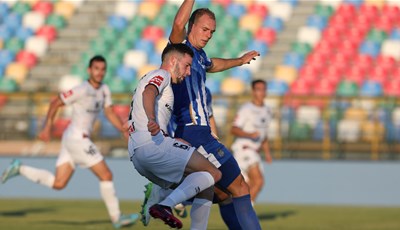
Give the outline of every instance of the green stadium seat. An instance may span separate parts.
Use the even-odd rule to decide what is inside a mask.
[[[367,40],[379,43],[380,45],[387,37],[387,35],[385,31],[373,28],[373,29],[370,30],[367,36]]]
[[[115,41],[119,38],[119,34],[117,30],[113,28],[107,26],[100,28],[99,34],[102,38],[108,42],[112,43],[111,44],[115,43]]]
[[[54,14],[50,14],[46,19],[46,24],[54,26],[58,31],[66,26],[66,22],[64,17],[60,15]]]
[[[308,124],[300,123],[299,123],[295,121],[290,127],[289,132],[289,138],[290,140],[301,141],[305,141],[310,139],[311,137],[312,131],[309,125]]]
[[[111,44],[111,43],[106,40],[105,38],[101,37],[99,38],[101,39],[97,39],[93,40],[92,41],[90,45],[90,50],[94,53],[104,55],[109,52]]]
[[[7,50],[14,51],[12,52],[17,53],[24,48],[24,43],[23,41],[15,37],[10,39],[5,42],[5,46],[4,46]]]
[[[111,80],[106,82],[108,85],[112,93],[124,93],[129,92],[128,89],[128,84],[127,86],[126,82],[119,78],[114,78]]]
[[[299,54],[306,56],[311,52],[312,48],[310,44],[303,42],[297,42],[299,41],[292,43],[291,48],[292,51]]]
[[[347,81],[341,81],[337,87],[336,94],[337,96],[346,97],[353,97],[358,96],[358,86],[355,82]]]
[[[4,77],[0,79],[0,92],[16,92],[18,90],[18,86],[15,80],[14,79],[6,78],[8,77]]]
[[[225,14],[225,10],[223,6],[218,4],[211,4],[208,8],[213,12],[214,12],[216,18],[222,18]]]
[[[18,13],[22,15],[30,11],[31,11],[31,5],[26,2],[21,1],[17,1],[19,2],[16,2],[12,8],[12,11]]]
[[[331,5],[319,4],[315,6],[314,11],[315,14],[321,16],[329,18],[333,13],[334,11],[333,7]]]
[[[133,28],[141,34],[142,30],[147,26],[150,25],[150,21],[147,17],[141,16],[135,16],[130,22],[127,29],[129,29]]]

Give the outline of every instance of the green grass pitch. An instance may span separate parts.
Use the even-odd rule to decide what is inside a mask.
[[[368,207],[305,205],[256,204],[255,208],[263,229],[276,230],[366,230],[396,230],[400,229],[400,207]],[[0,199],[0,229],[15,230],[51,230],[55,229],[60,230],[68,230],[91,229],[102,230],[113,229],[108,217],[104,204],[99,200],[52,200],[26,199]],[[218,211],[218,207],[214,205],[211,212],[209,222],[208,229],[213,230],[226,229],[221,219]],[[140,229],[155,230],[168,229],[168,227],[158,220],[152,220],[149,226],[145,227],[139,222],[132,226],[124,229]],[[139,212],[140,208],[140,201],[121,201],[121,210],[126,213],[133,212]],[[188,218],[183,219],[184,229],[189,229],[190,223]]]

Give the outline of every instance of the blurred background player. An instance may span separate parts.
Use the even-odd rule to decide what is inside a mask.
[[[182,84],[173,86],[175,98],[174,105],[174,115],[176,116],[177,128],[175,131],[175,137],[183,138],[196,148],[203,147],[207,153],[213,154],[221,166],[219,168],[222,173],[222,178],[216,185],[228,191],[233,196],[232,201],[220,206],[221,216],[230,229],[260,229],[260,224],[251,203],[249,192],[249,188],[241,174],[239,166],[229,150],[212,135],[209,119],[209,113],[206,104],[207,94],[205,88],[206,72],[219,72],[248,63],[260,54],[256,51],[249,51],[239,58],[226,59],[218,58],[208,58],[203,49],[211,38],[216,29],[216,21],[214,13],[208,9],[203,8],[195,10],[191,15],[194,3],[194,0],[185,0],[181,5],[175,17],[171,33],[168,41],[173,44],[184,43],[193,50],[194,54],[190,77],[186,78]],[[223,197],[219,194],[220,200],[228,198],[227,196]],[[188,32],[185,27],[188,22]]]
[[[259,152],[261,148],[265,155],[265,160],[269,163],[273,162],[270,154],[267,133],[272,114],[271,110],[264,104],[264,99],[266,95],[267,86],[265,81],[261,80],[254,80],[252,83],[251,101],[242,105],[238,111],[232,127],[231,132],[236,138],[232,146],[232,149],[235,157],[250,188],[250,194],[252,202],[255,202],[258,194],[261,190],[264,183],[262,162]]]
[[[172,138],[166,135],[167,126],[170,121],[173,108],[174,98],[171,85],[181,83],[190,73],[193,54],[192,50],[183,44],[173,44],[166,47],[162,54],[162,63],[160,69],[151,71],[142,77],[133,95],[129,120],[130,139],[128,147],[130,158],[135,168],[140,174],[164,189],[175,188],[163,201],[148,207],[148,211],[152,217],[161,219],[166,224],[173,228],[182,228],[182,223],[173,214],[171,208],[178,204],[191,198],[214,185],[221,177],[221,172],[194,148],[188,145],[184,141]],[[196,198],[194,202],[191,214],[192,218],[191,229],[207,229],[208,220],[211,204],[211,200]],[[193,218],[194,211],[200,215],[194,215],[201,218]],[[212,198],[213,189],[209,192]]]
[[[43,141],[48,142],[51,138],[51,131],[54,119],[59,109],[65,105],[71,105],[73,109],[72,119],[70,124],[63,134],[61,144],[61,149],[56,164],[56,170],[55,175],[46,170],[34,168],[26,165],[22,165],[18,159],[14,160],[2,176],[2,183],[15,176],[21,175],[32,181],[56,190],[64,189],[67,185],[75,170],[76,163],[83,168],[89,168],[97,177],[100,181],[100,192],[109,214],[114,227],[117,228],[134,224],[138,218],[138,214],[122,215],[112,179],[112,173],[108,167],[102,155],[90,138],[94,123],[99,113],[104,109],[104,113],[111,123],[127,137],[127,132],[122,123],[112,109],[112,104],[111,93],[107,85],[102,82],[104,78],[107,66],[106,60],[101,56],[93,56],[90,61],[87,70],[89,79],[78,86],[66,92],[62,93],[51,102],[45,121],[44,126],[38,137]]]

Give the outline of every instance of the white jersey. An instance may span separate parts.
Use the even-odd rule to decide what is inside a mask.
[[[267,137],[267,135],[269,124],[272,118],[272,113],[270,109],[266,105],[258,106],[250,102],[248,102],[241,106],[235,118],[233,126],[240,128],[244,131],[250,133],[259,132],[260,136],[259,138],[255,140],[249,138],[237,137],[232,146],[232,149],[240,149],[249,148],[254,150],[258,150],[260,148],[261,144]]]
[[[84,135],[90,136],[93,126],[98,114],[102,109],[112,105],[111,93],[107,85],[103,84],[96,90],[87,80],[81,84],[66,92],[60,94],[61,100],[67,105],[72,105],[72,113],[71,122],[64,134],[70,137],[75,137],[80,138]]]
[[[130,141],[134,149],[150,142],[152,138],[151,134],[148,130],[147,123],[148,125],[148,119],[145,112],[143,104],[143,92],[146,86],[150,84],[154,85],[157,89],[159,93],[156,98],[155,105],[155,110],[156,120],[162,130],[166,133],[168,124],[170,120],[173,108],[174,96],[171,85],[171,75],[165,70],[160,69],[149,72],[141,79],[133,95],[131,106],[131,111],[129,116],[130,134]]]

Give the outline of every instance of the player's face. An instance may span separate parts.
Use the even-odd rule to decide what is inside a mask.
[[[193,25],[189,37],[190,35],[192,45],[198,49],[203,48],[207,45],[208,41],[212,38],[212,36],[216,29],[216,24],[215,20],[210,17],[209,15],[205,14],[201,16],[197,19],[197,20]]]
[[[190,75],[191,68],[192,58],[190,55],[186,54],[179,58],[178,58],[174,65],[172,73],[173,73],[172,79],[172,83],[177,84],[181,83],[185,78],[186,77]]]
[[[253,90],[252,89],[253,98],[258,101],[263,101],[266,95],[266,86],[265,84],[260,82],[260,83],[255,84]]]
[[[106,72],[106,63],[101,61],[94,61],[91,66],[91,67],[88,68],[88,72],[90,80],[95,83],[98,84],[102,83],[103,80]]]

